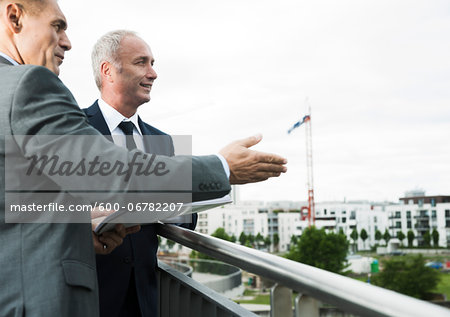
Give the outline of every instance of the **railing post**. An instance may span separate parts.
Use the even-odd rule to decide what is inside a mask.
[[[282,286],[278,284],[276,284],[271,288],[270,297],[271,308],[270,313],[270,317],[289,317],[293,315],[292,306],[292,290],[286,287]]]
[[[319,302],[313,298],[303,294],[299,294],[295,299],[294,304],[295,305],[294,312],[294,316],[297,317],[319,317]]]

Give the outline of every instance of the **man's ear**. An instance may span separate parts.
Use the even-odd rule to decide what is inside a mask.
[[[12,33],[18,33],[21,31],[22,27],[22,21],[24,12],[23,7],[19,4],[15,3],[11,3],[6,6],[5,11],[7,26]]]
[[[100,70],[103,80],[105,80],[109,82],[113,82],[112,74],[113,72],[112,65],[111,63],[107,61],[103,61],[100,66]]]

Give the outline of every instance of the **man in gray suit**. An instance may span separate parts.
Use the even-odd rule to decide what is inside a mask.
[[[111,160],[131,165],[138,151],[128,151],[112,144],[86,123],[86,116],[79,108],[71,93],[57,77],[65,52],[72,47],[66,33],[66,20],[55,0],[0,0],[0,130],[0,174],[5,176],[5,161],[11,153],[5,151],[5,139],[11,139],[17,160],[14,167],[18,171],[27,170],[27,157],[57,154],[65,162],[71,160],[71,155],[81,153],[88,162],[98,159],[101,163]],[[0,316],[98,316],[98,298],[91,225],[87,223],[69,224],[36,223],[32,224],[8,223],[5,218],[5,188],[9,185],[2,176],[0,186],[0,246]],[[172,177],[192,168],[192,196],[194,200],[220,197],[230,191],[230,185],[261,181],[286,171],[286,160],[278,156],[252,151],[247,148],[259,142],[260,138],[254,137],[231,143],[220,151],[231,174],[228,179],[222,162],[216,155],[201,157],[138,157],[136,161],[144,166],[154,166],[162,162],[171,173],[158,177],[151,175],[146,178],[130,175],[129,186],[150,191],[171,187],[176,189],[179,179]],[[56,193],[66,193],[68,188],[76,187],[74,177],[52,177],[49,168],[43,167],[43,175],[35,185],[35,191],[56,188]],[[57,144],[52,138],[38,138],[38,143],[21,136],[43,136],[92,135],[92,141],[88,144],[81,138]],[[92,188],[113,188],[124,180],[117,177],[104,186],[105,180],[99,177],[90,179]],[[74,199],[84,199],[86,194],[73,192]],[[105,199],[114,198],[113,194],[105,193]]]

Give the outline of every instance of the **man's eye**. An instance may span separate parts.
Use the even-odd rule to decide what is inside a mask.
[[[62,29],[61,26],[62,25],[56,24],[54,26],[57,32],[58,32]]]

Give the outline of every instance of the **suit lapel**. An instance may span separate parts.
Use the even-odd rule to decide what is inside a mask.
[[[84,110],[88,118],[89,123],[93,126],[101,133],[104,135],[111,136],[109,129],[100,109],[97,100],[93,105],[88,108]]]
[[[151,139],[150,137],[145,137],[153,134],[146,126],[140,118],[139,116],[138,118],[138,122],[141,132],[143,136],[143,141],[145,149],[145,150],[148,154],[152,150]]]

